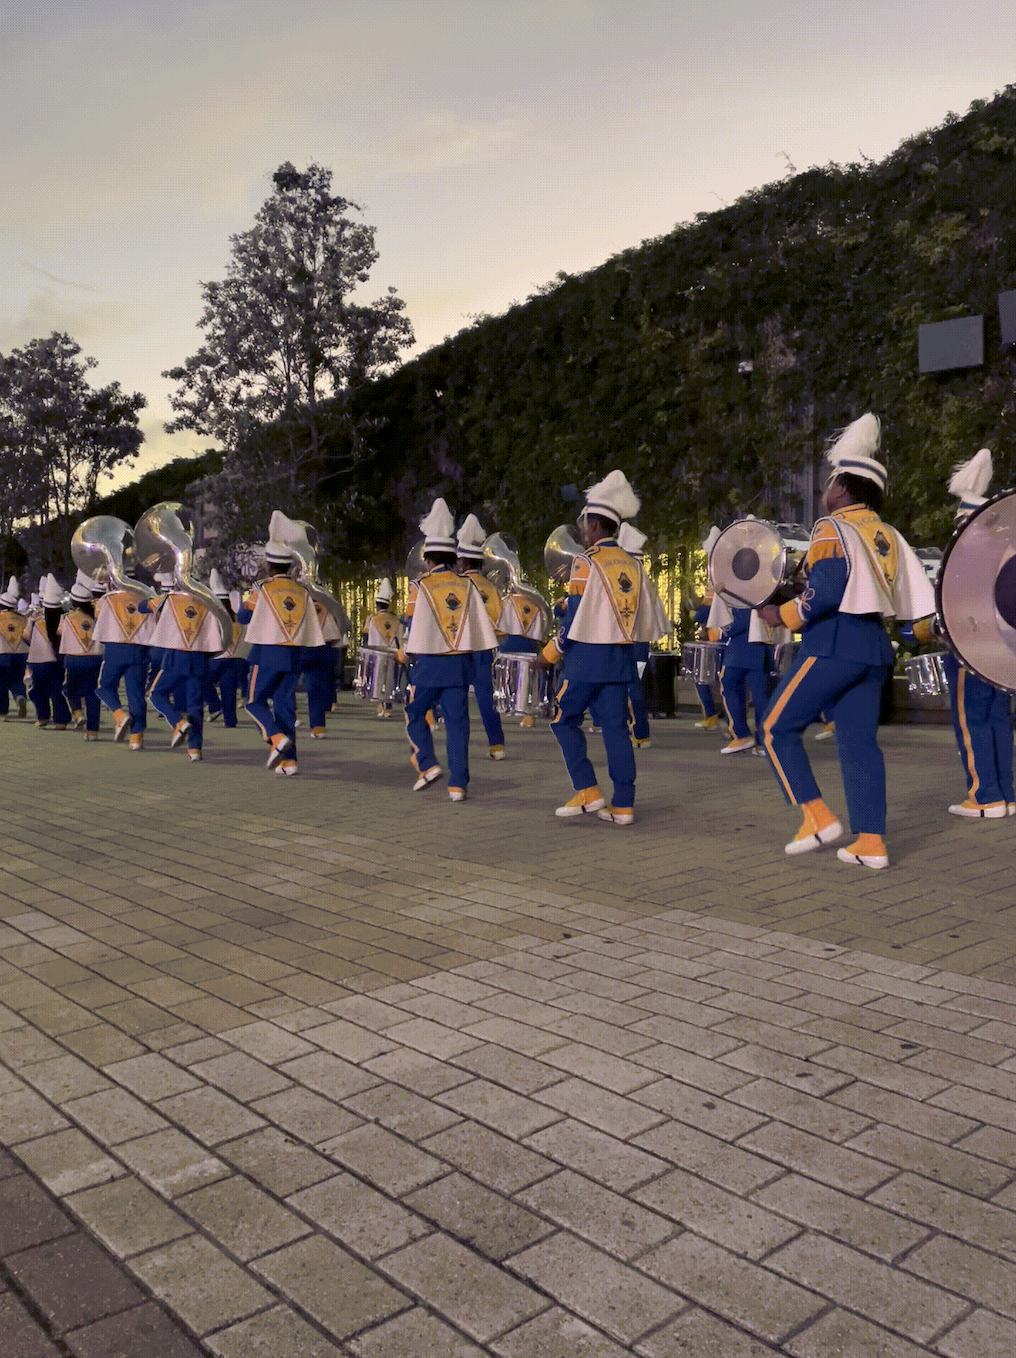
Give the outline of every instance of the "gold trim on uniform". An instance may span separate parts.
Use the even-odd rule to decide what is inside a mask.
[[[304,620],[310,598],[306,590],[296,584],[287,576],[276,576],[263,581],[260,587],[275,617],[286,636],[291,640],[299,632]]]
[[[138,597],[125,592],[119,592],[106,597],[106,606],[110,608],[123,633],[125,640],[131,641],[136,633],[142,625],[145,619],[138,609]]]
[[[185,649],[190,650],[196,641],[201,630],[204,619],[208,611],[206,607],[185,593],[172,593],[167,597],[181,637],[185,644]]]
[[[616,545],[596,547],[590,550],[589,559],[598,572],[612,605],[616,619],[627,639],[631,642],[637,618],[640,593],[639,568],[630,556]]]
[[[23,638],[27,620],[20,614],[12,611],[8,612],[4,611],[0,616],[0,628],[8,645],[14,650],[20,645]]]
[[[63,621],[69,625],[84,653],[90,652],[93,642],[92,631],[94,627],[94,619],[79,611],[75,610],[65,615]]]
[[[419,582],[420,591],[427,599],[433,615],[450,650],[455,652],[458,648],[458,640],[468,612],[466,607],[471,583],[466,579],[456,576],[452,571],[442,571],[431,576],[423,576]]]

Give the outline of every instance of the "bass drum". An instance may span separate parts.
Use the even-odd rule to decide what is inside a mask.
[[[804,559],[805,552],[791,548],[773,524],[760,519],[744,519],[731,524],[719,534],[709,554],[708,575],[714,590],[729,607],[757,608],[775,599],[783,601],[791,596],[790,583]]]
[[[502,715],[550,717],[553,698],[553,670],[539,667],[535,663],[537,657],[528,653],[502,654],[495,659],[493,670],[494,707]]]
[[[357,658],[357,666],[354,681],[354,690],[361,699],[379,702],[405,702],[405,667],[400,664],[394,651],[361,645]]]
[[[936,604],[940,631],[960,663],[990,685],[1016,694],[1016,491],[1007,490],[974,511],[955,532],[946,550],[936,583]]]

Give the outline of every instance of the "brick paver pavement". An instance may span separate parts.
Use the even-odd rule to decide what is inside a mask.
[[[681,720],[654,724],[652,749],[639,753],[638,823],[629,828],[552,816],[569,791],[551,733],[509,731],[508,760],[491,764],[475,736],[471,799],[452,806],[441,783],[414,797],[402,728],[346,697],[324,743],[306,743],[296,781],[269,775],[253,730],[208,728],[205,763],[190,765],[157,725],[143,755],[11,722],[0,733],[7,775],[0,903],[0,1142],[13,1152],[0,1187],[17,1178],[31,1200],[23,1267],[0,1276],[0,1317],[30,1315],[33,1280],[63,1273],[59,1320],[29,1338],[81,1356],[153,1352],[145,1326],[177,1319],[180,1343],[223,1358],[467,1358],[862,1356],[988,1358],[1016,1353],[1016,948],[1012,928],[1015,820],[969,824],[945,814],[962,789],[950,732],[937,728],[887,728],[892,870],[875,874],[839,864],[831,851],[788,860],[781,847],[796,827],[762,760],[719,758],[719,740]],[[843,807],[834,747],[810,747],[830,803]]]

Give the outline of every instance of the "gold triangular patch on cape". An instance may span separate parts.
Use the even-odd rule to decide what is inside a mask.
[[[185,649],[191,649],[196,641],[207,611],[204,605],[185,594],[173,593],[168,596],[168,601],[173,613],[178,629],[183,640]]]
[[[432,577],[422,577],[419,582],[420,591],[427,599],[433,615],[450,650],[458,650],[458,640],[468,612],[467,605],[471,585],[468,580],[455,576],[451,571],[443,571]]]
[[[68,624],[76,637],[83,651],[89,651],[92,643],[92,633],[94,626],[94,619],[83,613],[75,610],[65,615],[64,621]]]
[[[27,620],[21,615],[15,612],[4,612],[1,616],[0,628],[6,641],[13,651],[21,643]]]
[[[278,576],[270,578],[262,583],[261,590],[286,637],[291,641],[299,633],[305,618],[310,597],[304,588],[286,576]]]
[[[616,545],[593,548],[588,558],[597,571],[612,605],[618,623],[628,640],[632,639],[638,614],[640,595],[640,573],[638,565],[629,555]]]
[[[125,639],[130,641],[141,626],[145,618],[138,610],[138,597],[124,591],[107,596],[106,604],[112,611],[123,632]]]

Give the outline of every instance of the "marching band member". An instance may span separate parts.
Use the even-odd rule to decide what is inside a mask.
[[[720,714],[717,707],[712,683],[695,683],[694,687],[703,711],[703,717],[694,724],[697,730],[720,730]],[[698,639],[702,641],[708,640],[719,641],[720,637],[718,630],[712,635],[707,624],[715,596],[713,589],[709,586],[704,597],[696,606],[692,619],[698,629]],[[715,542],[720,535],[720,529],[714,524],[701,546],[707,560]]]
[[[38,727],[45,728],[53,716],[53,730],[66,730],[70,720],[70,712],[63,693],[64,666],[59,656],[59,624],[63,615],[62,601],[63,591],[53,574],[41,578],[39,590],[41,613],[29,619],[24,632],[29,641],[28,664],[32,679],[30,698],[36,710]]]
[[[833,469],[823,497],[827,515],[816,522],[805,563],[807,587],[799,597],[781,606],[767,605],[758,611],[767,624],[802,632],[796,660],[774,695],[763,722],[765,746],[787,801],[803,808],[803,825],[786,847],[787,854],[805,853],[840,838],[843,827],[822,798],[801,739],[805,728],[824,710],[835,723],[842,780],[855,841],[837,852],[841,861],[877,869],[889,866],[885,842],[886,802],[884,759],[876,739],[883,687],[894,656],[882,617],[915,618],[930,613],[934,598],[922,566],[904,538],[879,518],[887,472],[875,455],[880,445],[880,423],[868,413],[847,427],[826,453]]]
[[[11,576],[6,589],[0,596],[0,716],[5,721],[9,721],[10,697],[15,699],[18,717],[24,718],[27,710],[27,699],[23,676],[25,651],[23,639],[26,626],[25,616],[18,610],[20,588],[16,577]]]
[[[472,581],[480,596],[496,634],[501,622],[504,601],[494,584],[480,571],[486,535],[475,514],[469,514],[457,532],[456,573]],[[496,647],[488,652],[472,651],[472,685],[477,705],[487,738],[490,757],[497,761],[505,759],[504,733],[501,718],[494,705],[493,686],[493,667]]]
[[[943,663],[948,681],[952,723],[967,784],[967,798],[948,807],[950,814],[971,819],[999,819],[1016,812],[1013,763],[1013,736],[1010,694],[998,689],[961,665],[951,651],[945,652]],[[961,500],[954,516],[959,527],[975,509],[987,502],[987,493],[993,472],[991,451],[983,448],[972,459],[956,468],[949,484],[949,492]],[[929,641],[938,634],[935,616],[919,620],[912,629],[916,641]]]
[[[636,748],[649,748],[651,731],[642,680],[643,675],[648,665],[651,641],[634,642],[633,653],[637,674],[628,689],[629,723],[632,740]],[[617,536],[618,546],[629,554],[643,569],[643,577],[657,616],[656,626],[660,629],[652,641],[657,641],[672,630],[655,584],[644,569],[644,550],[646,535],[629,523],[621,523]]]
[[[85,725],[85,741],[98,741],[100,705],[96,692],[102,662],[103,646],[94,636],[95,618],[92,582],[80,569],[70,592],[74,607],[59,621],[60,651],[65,669],[65,695],[75,717],[75,728]]]
[[[375,600],[375,611],[369,618],[361,639],[362,645],[376,649],[400,651],[404,639],[404,629],[400,619],[391,612],[391,603],[394,593],[390,579],[385,577],[380,584]],[[379,720],[390,718],[392,713],[392,701],[378,701],[376,716]]]
[[[122,742],[126,736],[130,750],[140,751],[147,724],[146,690],[148,677],[149,651],[144,639],[152,630],[153,618],[140,613],[140,596],[132,592],[112,588],[101,596],[97,605],[93,637],[102,644],[102,660],[96,693],[99,701],[112,713],[114,722],[114,742]],[[121,705],[119,692],[121,679],[124,685],[126,709]]]
[[[724,755],[747,753],[766,756],[762,744],[762,722],[775,684],[773,643],[775,636],[752,608],[730,608],[716,595],[711,621],[721,604],[728,620],[723,629],[725,644],[719,676],[720,693],[728,718],[732,739],[719,752]],[[747,710],[749,691],[754,712],[755,732],[753,737],[748,723]]]
[[[628,726],[628,687],[637,674],[633,651],[636,641],[649,640],[653,607],[640,565],[616,544],[620,522],[637,514],[641,504],[622,472],[616,470],[586,491],[586,503],[576,526],[585,551],[572,562],[565,622],[560,634],[546,644],[541,657],[549,664],[564,660],[552,724],[576,795],[555,813],[566,818],[596,811],[600,818],[622,826],[634,822],[635,761]],[[587,709],[602,732],[613,789],[613,802],[608,806],[597,785],[595,772],[589,759],[582,723]]]
[[[409,697],[406,707],[406,731],[412,749],[411,762],[419,775],[412,789],[420,792],[442,776],[443,771],[437,761],[427,712],[439,704],[445,721],[450,801],[465,801],[469,778],[468,757],[469,725],[468,692],[474,671],[473,652],[491,652],[496,646],[495,630],[474,581],[456,573],[457,547],[454,520],[443,499],[438,498],[420,526],[425,536],[423,555],[429,569],[410,585],[407,612],[409,629],[404,648],[412,663]]]
[[[151,704],[172,728],[171,749],[187,740],[189,761],[200,762],[202,758],[204,700],[210,656],[222,649],[218,619],[192,594],[174,583],[169,591],[156,600],[140,599],[137,607],[142,614],[153,614],[155,619],[150,644],[160,654],[159,670],[151,690]]]
[[[288,576],[294,557],[292,548],[280,538],[285,530],[285,516],[273,511],[265,553],[269,577],[254,586],[237,615],[237,620],[246,626],[246,640],[257,648],[257,659],[251,663],[246,708],[271,748],[265,765],[288,777],[298,774],[296,743],[296,689],[305,661],[305,648],[325,645],[312,598],[304,585]]]
[[[233,620],[233,633],[230,647],[214,656],[209,665],[207,695],[210,721],[221,714],[224,727],[231,730],[237,728],[237,693],[243,689],[247,666],[247,661],[243,652],[246,648],[243,636],[244,629],[236,619],[237,610],[230,592],[226,587],[219,572],[213,568],[210,573],[209,587],[226,608]]]
[[[326,714],[335,706],[337,672],[341,671],[339,656],[344,655],[348,645],[348,636],[344,634],[333,614],[319,600],[311,599],[324,640],[321,645],[304,648],[303,675],[308,705],[308,720],[312,739],[326,738]]]

